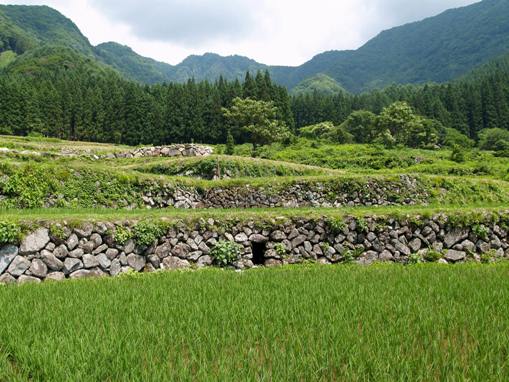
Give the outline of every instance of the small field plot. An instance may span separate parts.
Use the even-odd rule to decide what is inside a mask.
[[[0,288],[0,380],[72,381],[150,381],[203,380],[237,381],[241,380],[308,381],[313,380],[434,381],[453,380],[498,381],[509,379],[509,265],[499,264],[490,266],[473,265],[453,266],[383,266],[363,267],[347,266],[262,269],[241,273],[217,270],[152,275]]]

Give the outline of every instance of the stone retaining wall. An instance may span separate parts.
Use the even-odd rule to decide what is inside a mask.
[[[175,145],[138,148],[127,152],[107,154],[109,155],[98,156],[98,159],[130,158],[153,157],[202,157],[211,155],[213,151],[212,147],[192,144],[175,144]]]
[[[504,212],[495,220],[487,219],[485,224],[469,224],[467,228],[443,215],[426,218],[401,219],[389,218],[346,218],[342,219],[318,218],[274,219],[270,221],[236,221],[220,222],[211,218],[192,223],[180,221],[165,226],[165,232],[149,246],[138,245],[136,235],[122,244],[116,243],[118,232],[137,232],[135,223],[119,223],[103,222],[84,224],[77,229],[65,224],[34,229],[17,245],[5,245],[0,248],[0,283],[18,283],[102,276],[116,276],[126,272],[152,272],[158,270],[167,270],[205,267],[214,265],[213,250],[218,243],[228,240],[237,243],[243,254],[230,265],[237,269],[247,269],[256,266],[272,266],[310,262],[326,264],[353,262],[368,264],[378,261],[405,263],[420,261],[439,261],[443,263],[454,263],[468,261],[491,261],[496,258],[509,258],[509,241],[507,227],[509,212]]]
[[[205,208],[251,208],[284,207],[335,207],[407,205],[428,204],[430,196],[428,190],[416,177],[402,175],[398,178],[391,179],[373,178],[354,179],[347,178],[318,181],[296,181],[285,185],[271,184],[260,186],[243,185],[224,187],[214,187],[204,190],[189,187],[166,185],[153,185],[144,190],[142,199],[145,207],[154,208],[164,208],[171,207],[188,209]]]

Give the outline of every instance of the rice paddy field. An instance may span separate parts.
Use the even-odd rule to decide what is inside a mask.
[[[370,266],[348,265],[305,265],[255,269],[241,272],[216,269],[139,274],[127,273],[119,277],[0,287],[0,382],[27,381],[509,381],[509,263],[502,261],[487,265],[474,263],[447,265],[433,263],[410,265],[378,264]],[[138,158],[97,160],[89,157],[133,149],[121,146],[44,139],[0,136],[0,146],[8,149],[0,153],[0,197],[0,222],[79,221],[142,219],[257,219],[261,221],[278,217],[309,216],[428,215],[441,212],[458,215],[506,210],[509,197],[509,160],[488,152],[468,151],[464,163],[455,163],[447,149],[434,151],[404,149],[388,150],[366,145],[333,145],[302,140],[290,147],[266,146],[258,159],[249,158],[251,147],[237,146],[235,156],[222,155],[223,147],[218,146],[210,158]],[[132,202],[134,186],[146,181],[175,183],[205,190],[214,187],[275,185],[304,180],[322,182],[338,178],[397,177],[401,174],[417,174],[433,192],[429,204],[409,206],[319,208],[207,209],[203,210],[96,208],[94,202],[99,194],[107,202],[114,197]],[[70,202],[50,208],[45,203],[48,193],[67,195]],[[210,176],[220,164],[225,178],[214,180]]]
[[[0,381],[173,381],[202,380],[233,381],[245,380],[278,381],[342,380],[355,381],[444,381],[448,380],[503,381],[509,378],[509,268],[507,264],[486,266],[468,264],[459,266],[423,265],[414,266],[378,265],[370,267],[346,266],[309,266],[293,268],[263,269],[240,273],[217,270],[166,273],[105,279],[0,288]]]

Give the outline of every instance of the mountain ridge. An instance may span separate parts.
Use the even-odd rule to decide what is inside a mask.
[[[438,15],[383,31],[358,49],[341,51],[333,50],[318,54],[301,66],[268,66],[246,57],[237,55],[221,56],[214,53],[189,56],[177,65],[172,65],[139,55],[129,47],[113,42],[102,43],[94,47],[71,20],[52,8],[45,6],[28,6],[0,5],[0,53],[11,50],[18,55],[45,44],[60,45],[74,49],[113,68],[127,78],[141,83],[184,82],[192,78],[196,80],[215,80],[221,76],[227,80],[242,79],[247,71],[268,70],[276,82],[291,89],[320,75],[326,76],[350,92],[357,93],[387,86],[394,83],[411,83],[444,82],[460,77],[476,67],[497,57],[509,52],[509,0],[484,0],[468,6],[448,10]]]

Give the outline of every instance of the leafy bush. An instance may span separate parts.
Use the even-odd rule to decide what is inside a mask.
[[[451,147],[458,146],[462,148],[471,148],[475,145],[474,141],[456,129],[452,128],[446,128],[443,130],[443,134],[441,138],[441,143],[446,146]]]
[[[234,138],[230,130],[228,130],[226,142],[225,153],[227,155],[233,155],[235,150],[235,143]]]
[[[66,236],[64,229],[61,225],[57,224],[52,224],[50,227],[50,235],[54,238],[58,239],[59,240],[63,240],[67,237]]]
[[[114,237],[114,241],[119,244],[123,245],[133,238],[133,234],[129,228],[122,226],[118,226],[115,228]]]
[[[421,263],[422,261],[421,257],[417,254],[411,254],[408,258],[408,264],[411,265],[415,265]]]
[[[457,145],[454,145],[452,149],[451,158],[451,160],[457,163],[461,163],[465,162],[465,157],[464,150],[461,146]]]
[[[443,258],[443,254],[434,250],[428,250],[424,256],[424,260],[428,262],[436,262],[439,260]]]
[[[210,253],[216,264],[220,266],[225,266],[230,265],[234,262],[239,259],[242,254],[243,247],[241,245],[231,241],[219,241]]]
[[[376,137],[377,132],[376,127],[377,121],[377,117],[373,112],[362,110],[352,112],[341,126],[344,130],[351,134],[356,143],[372,143]]]
[[[48,194],[54,188],[51,179],[48,175],[47,171],[41,168],[28,165],[13,174],[0,184],[0,189],[8,198],[13,200],[13,207],[24,208],[34,208],[43,206],[45,198]]]
[[[502,151],[509,148],[509,131],[504,129],[496,128],[482,130],[479,134],[479,147],[484,150]]]
[[[14,223],[0,222],[0,245],[10,244],[14,244],[18,243],[21,237],[21,230],[20,226]]]
[[[135,226],[133,230],[134,238],[139,245],[142,246],[147,247],[153,244],[157,240],[164,235],[166,230],[163,224],[159,222],[142,221]]]
[[[281,257],[283,257],[285,256],[287,252],[287,248],[286,248],[285,244],[281,243],[277,243],[274,247],[274,249],[277,255]]]
[[[346,227],[346,224],[342,218],[331,218],[327,220],[327,224],[331,232],[335,235],[341,234]]]
[[[301,136],[310,139],[320,139],[327,135],[331,133],[334,128],[334,124],[331,122],[323,122],[314,125],[302,127],[299,131]]]
[[[483,240],[488,240],[489,230],[485,225],[478,224],[476,224],[472,226],[472,232],[479,238]]]

